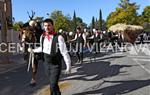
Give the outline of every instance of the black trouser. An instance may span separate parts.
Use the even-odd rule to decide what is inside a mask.
[[[83,60],[83,43],[76,43],[76,52],[78,59],[78,60],[82,62]]]
[[[100,42],[96,41],[93,43],[93,52],[98,53],[100,52]]]
[[[45,60],[44,64],[46,69],[47,74],[49,78],[50,83],[50,87],[51,95],[61,95],[61,94],[58,84],[59,79],[61,71],[61,67],[62,67],[61,63],[61,59],[59,59],[59,57],[62,58],[60,56],[56,56],[54,57],[53,55],[53,57],[47,54],[44,54],[44,58]]]
[[[76,52],[77,58],[78,56],[78,61],[81,61],[82,63],[83,59],[83,52]]]

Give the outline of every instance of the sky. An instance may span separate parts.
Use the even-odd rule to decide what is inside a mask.
[[[48,16],[47,13],[50,13],[54,11],[54,10],[58,10],[62,11],[64,15],[69,15],[72,17],[73,17],[73,13],[75,9],[76,15],[77,17],[81,17],[84,23],[90,24],[93,16],[98,19],[99,17],[99,11],[101,8],[102,12],[102,16],[105,21],[107,17],[111,12],[115,11],[115,8],[118,7],[118,2],[119,4],[120,0],[12,0],[13,17],[15,18],[15,21],[21,21],[25,22],[29,20],[29,18],[27,12],[28,11],[31,15],[31,11],[32,9],[35,13],[35,17],[37,16],[41,16],[45,18],[49,17]],[[150,0],[130,0],[130,2],[136,2],[139,6],[140,4],[140,8],[138,11],[139,15],[142,12],[144,7],[150,5]]]

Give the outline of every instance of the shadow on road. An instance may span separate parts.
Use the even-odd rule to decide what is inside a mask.
[[[36,80],[37,78],[37,85],[34,87],[30,87],[29,84],[31,76],[30,77],[31,73],[29,73],[26,71],[27,67],[26,69],[27,65],[26,67],[22,67],[18,69],[16,69],[4,74],[1,74],[0,83],[0,95],[33,95],[31,94],[38,90],[42,88],[43,87],[48,84],[48,81],[45,74],[42,64],[39,63],[40,67],[39,65],[40,69],[39,67],[40,70],[38,70],[38,74]]]
[[[91,94],[89,95],[93,94],[108,95],[120,95],[128,93],[141,88],[145,87],[150,85],[150,79],[146,80],[137,80],[123,81],[105,81],[103,82],[117,83],[116,85],[111,86],[98,89],[84,92],[73,94],[74,95],[84,95]]]
[[[98,80],[104,78],[115,76],[119,74],[123,74],[127,72],[125,71],[120,71],[121,68],[130,67],[134,66],[132,65],[118,65],[120,64],[111,65],[111,63],[107,61],[98,61],[96,62],[90,63],[76,64],[77,68],[76,66],[76,70],[75,72],[70,74],[69,77],[71,77],[66,79],[69,80],[78,80],[93,81]],[[88,78],[88,77],[92,77],[93,78]],[[65,75],[64,76],[65,78]]]

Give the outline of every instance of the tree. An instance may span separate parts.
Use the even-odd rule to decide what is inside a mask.
[[[21,21],[14,23],[13,28],[15,31],[21,30],[20,29],[23,25],[24,23]]]
[[[96,17],[95,22],[95,28],[98,29],[99,29],[99,22]]]
[[[126,10],[129,3],[129,0],[120,0],[119,6],[124,9]]]
[[[108,17],[107,20],[107,27],[111,27],[110,26],[118,23],[133,24],[137,25],[140,23],[136,20],[138,19],[137,9],[139,8],[137,4],[136,6],[136,3],[130,3],[129,0],[121,0],[121,4],[120,2],[119,5],[121,7],[117,7],[115,12],[111,12]]]
[[[58,29],[63,29],[64,31],[68,31],[70,28],[70,17],[64,16],[62,12],[63,11],[56,10],[52,12],[50,16],[51,19],[53,19],[55,27],[55,30],[56,32],[60,30]]]
[[[102,12],[100,8],[99,15],[99,29],[102,30],[103,26],[102,25],[103,21],[102,20]]]
[[[76,25],[81,27],[82,28],[88,27],[86,26],[88,25],[84,23],[82,19],[83,18],[77,17],[76,18]]]
[[[76,31],[77,23],[77,22],[76,18],[77,20],[75,11],[74,9],[73,20],[72,19],[73,27],[73,31]]]
[[[146,6],[143,11],[140,17],[139,16],[139,21],[142,26],[144,27],[145,31],[150,31],[150,6]]]
[[[95,19],[93,15],[92,20],[91,27],[92,29],[95,28]]]
[[[144,9],[144,11],[142,13],[142,17],[144,21],[145,22],[149,22],[150,24],[150,6],[146,6]]]

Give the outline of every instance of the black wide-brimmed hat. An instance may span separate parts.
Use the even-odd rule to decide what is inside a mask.
[[[81,30],[81,27],[79,26],[78,25],[76,29]]]

